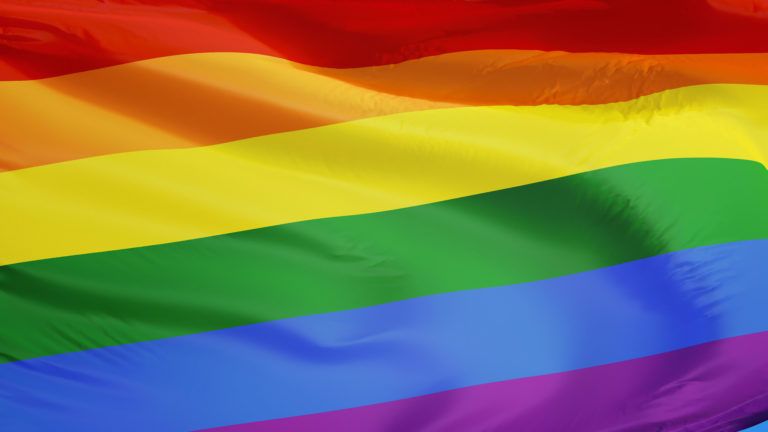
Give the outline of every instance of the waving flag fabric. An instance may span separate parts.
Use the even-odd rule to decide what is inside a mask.
[[[520,431],[525,432],[738,431],[768,419],[768,3],[761,0],[59,0],[1,0],[0,15],[0,431],[431,432]]]

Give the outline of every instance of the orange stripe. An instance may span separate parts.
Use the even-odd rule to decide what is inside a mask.
[[[466,105],[594,104],[623,101],[667,89],[706,83],[768,84],[768,54],[732,54],[651,56],[620,54],[493,50],[447,54],[388,66],[342,69],[314,67],[254,54],[222,53],[195,54],[154,59],[44,80],[0,83],[0,169],[9,170],[125,151],[192,147],[406,111]]]

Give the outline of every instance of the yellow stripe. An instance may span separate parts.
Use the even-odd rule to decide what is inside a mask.
[[[768,146],[768,87],[749,85],[707,85],[667,91],[628,102],[593,106],[474,107],[405,113],[191,149],[157,150],[118,154],[0,173],[2,262],[7,263],[171,242],[316,218],[389,210],[511,187],[620,164],[665,158],[708,157],[750,159],[765,163]]]

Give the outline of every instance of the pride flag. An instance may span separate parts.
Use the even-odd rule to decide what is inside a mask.
[[[742,430],[768,417],[768,2],[753,0],[0,0],[0,430],[11,432],[724,432]]]

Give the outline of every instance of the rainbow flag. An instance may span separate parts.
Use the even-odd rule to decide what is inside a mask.
[[[0,0],[0,430],[11,432],[723,432],[740,430],[768,419],[768,4],[755,0]]]

